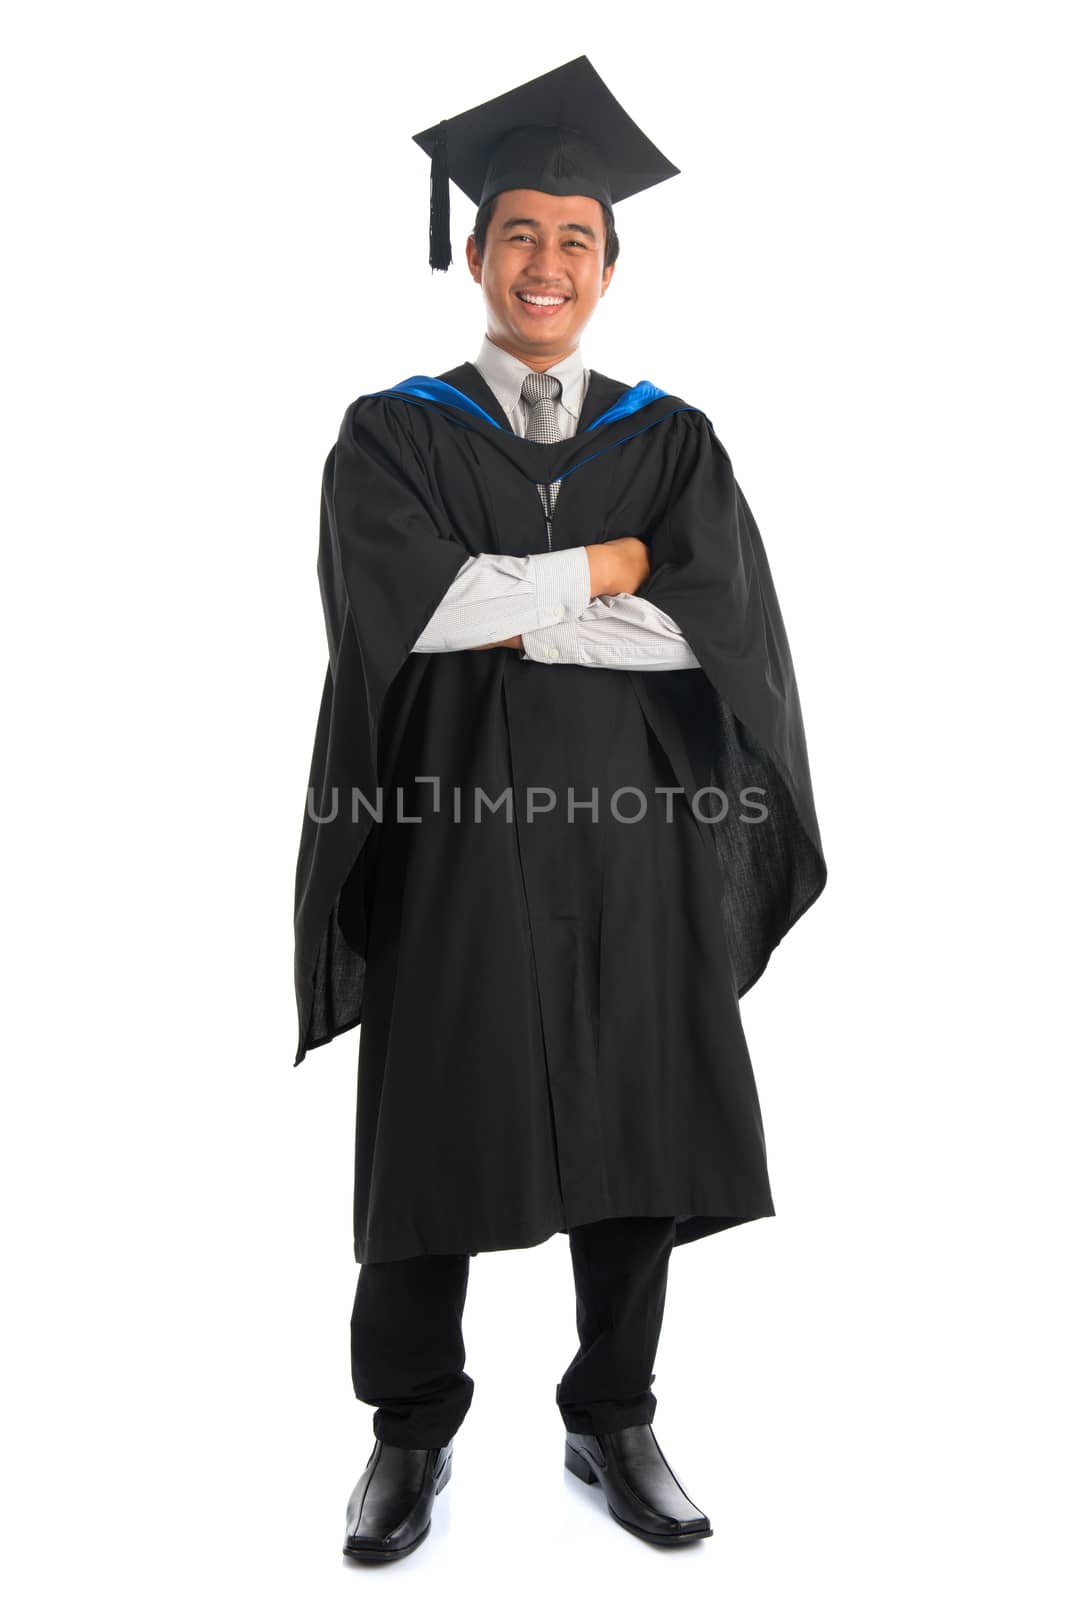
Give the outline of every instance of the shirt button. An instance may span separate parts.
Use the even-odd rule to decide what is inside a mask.
[[[550,659],[556,661],[559,656],[559,650],[555,647],[551,647],[547,652]]]
[[[553,616],[558,619],[563,617],[564,613],[564,608],[562,605],[558,605],[553,608]]]

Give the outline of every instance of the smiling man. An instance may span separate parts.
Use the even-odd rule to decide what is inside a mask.
[[[468,260],[475,280],[483,285],[488,336],[494,343],[521,356],[532,369],[543,370],[577,348],[579,337],[611,280],[615,265],[605,263],[606,226],[601,207],[585,196],[551,196],[532,190],[515,190],[494,198],[491,225],[496,245],[486,264],[473,234],[467,241]],[[530,215],[509,215],[515,207]]]
[[[584,367],[579,340],[616,272],[615,204],[676,172],[614,100],[584,56],[415,138],[432,160],[431,267],[449,267],[449,181],[478,207],[466,263],[485,300],[486,332],[476,361],[360,396],[349,406],[324,470],[319,569],[329,651],[296,878],[297,1059],[359,1023],[354,1249],[360,1267],[350,1329],[354,1393],[374,1407],[374,1448],[348,1504],[345,1553],[362,1560],[397,1560],[427,1537],[435,1498],[451,1476],[454,1438],[473,1397],[461,1328],[471,1255],[532,1246],[565,1232],[574,1270],[579,1348],[556,1388],[567,1468],[603,1493],[614,1518],[633,1535],[666,1546],[708,1537],[710,1522],[667,1464],[652,1431],[654,1364],[673,1248],[773,1212],[759,1099],[737,1003],[826,881],[792,660],[761,538],[723,446],[702,409],[646,381],[628,385]]]
[[[586,195],[557,196],[536,190],[510,190],[491,197],[480,210],[466,246],[471,277],[483,287],[487,329],[475,367],[492,389],[513,430],[528,437],[556,438],[574,433],[588,381],[578,344],[582,333],[611,281],[619,245],[610,209]],[[640,538],[626,536],[554,556],[494,557],[485,554],[468,559],[413,647],[417,651],[462,647],[476,635],[491,640],[469,648],[517,647],[523,659],[637,669],[693,667],[700,665],[672,618],[634,591],[649,574],[648,548]],[[537,592],[558,588],[560,624],[532,625],[527,634],[497,639],[498,626],[526,596],[536,621],[542,614]],[[559,385],[559,401],[531,405],[524,386],[532,372],[551,374],[550,383]],[[542,490],[548,550],[552,548],[552,503]],[[464,372],[449,375],[462,385]]]

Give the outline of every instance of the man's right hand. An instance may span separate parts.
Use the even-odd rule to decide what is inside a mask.
[[[627,536],[584,547],[590,570],[590,589],[591,599],[603,594],[634,593],[646,580],[651,572],[647,546],[639,537]]]

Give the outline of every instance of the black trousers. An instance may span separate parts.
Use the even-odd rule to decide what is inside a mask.
[[[471,1257],[467,1254],[421,1256],[360,1266],[351,1321],[351,1366],[356,1398],[375,1407],[373,1433],[385,1443],[424,1448],[446,1444],[458,1430],[472,1401],[474,1383],[463,1367],[466,1357],[462,1326]],[[569,1238],[575,1285],[579,1349],[556,1388],[556,1400],[566,1429],[594,1434],[652,1420],[656,1406],[653,1367],[663,1319],[669,1265],[675,1230],[675,1218],[611,1218],[571,1228]]]

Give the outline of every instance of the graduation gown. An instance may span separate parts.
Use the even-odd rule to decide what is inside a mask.
[[[774,1212],[759,1101],[737,1001],[763,972],[773,949],[823,889],[826,876],[792,660],[762,541],[722,443],[702,410],[645,382],[631,387],[593,371],[575,437],[546,445],[516,435],[477,367],[468,362],[437,378],[419,377],[352,402],[323,469],[319,570],[329,649],[296,876],[297,1066],[309,1051],[359,1023],[354,1246],[357,1262],[529,1246],[580,1223],[623,1215],[674,1215],[679,1244]],[[513,648],[413,654],[411,648],[466,558],[481,552],[528,554],[549,548],[538,484],[558,480],[551,546],[555,550],[634,534],[648,544],[652,572],[639,591],[676,620],[702,668],[646,672],[521,661]]]

